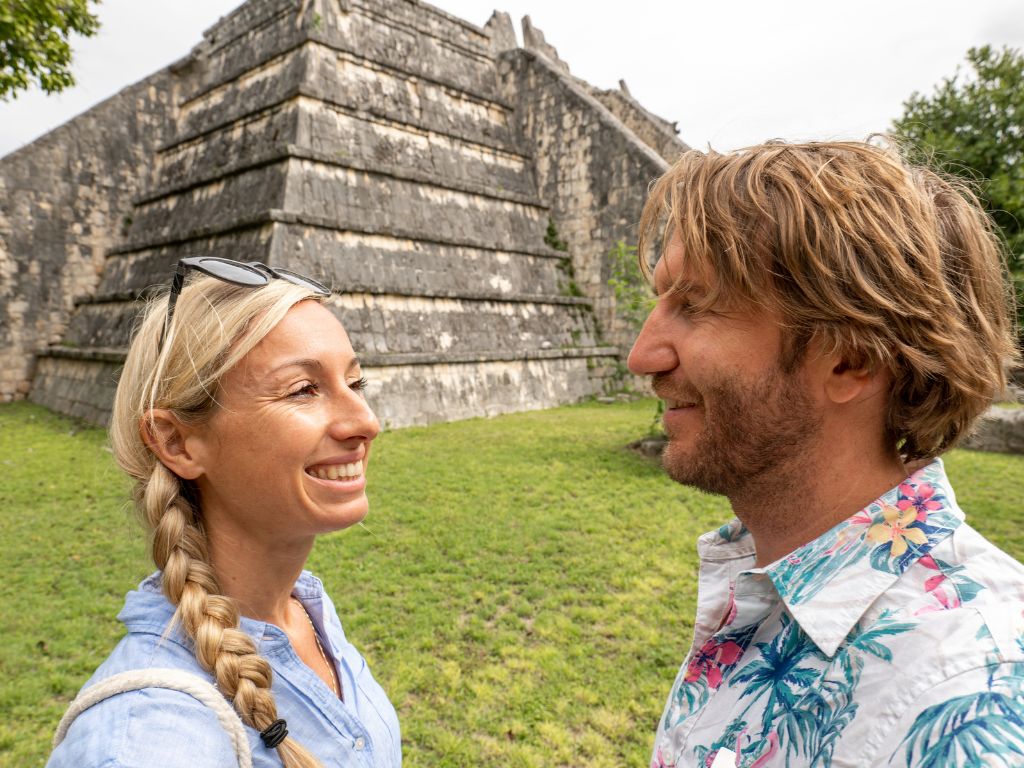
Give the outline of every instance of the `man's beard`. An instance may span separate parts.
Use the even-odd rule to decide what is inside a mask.
[[[666,471],[675,481],[709,492],[732,497],[752,487],[766,484],[775,487],[794,471],[820,426],[820,419],[808,394],[796,377],[772,368],[752,385],[742,383],[735,377],[722,379],[705,387],[702,393],[703,425],[699,434],[671,434],[661,460]],[[655,375],[654,388],[661,397],[671,396],[671,384]]]

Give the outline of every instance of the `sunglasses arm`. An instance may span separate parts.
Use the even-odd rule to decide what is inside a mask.
[[[163,328],[158,341],[158,352],[162,347],[163,343],[171,324],[177,299],[180,294],[183,287],[185,277],[189,267],[183,260],[179,260],[176,268],[168,298],[168,309]]]

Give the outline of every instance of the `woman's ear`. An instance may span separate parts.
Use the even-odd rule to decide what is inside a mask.
[[[204,473],[201,461],[201,440],[196,429],[185,424],[171,411],[166,409],[150,409],[141,417],[139,426],[142,439],[150,449],[169,470],[182,479],[194,480]]]

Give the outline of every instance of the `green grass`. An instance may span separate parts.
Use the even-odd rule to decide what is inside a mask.
[[[615,767],[645,765],[662,704],[689,643],[696,588],[695,538],[730,516],[725,501],[683,488],[666,479],[657,465],[622,448],[648,430],[653,405],[648,401],[608,406],[595,404],[386,433],[377,440],[371,465],[371,512],[365,526],[325,537],[316,546],[309,566],[323,577],[347,628],[400,712],[407,767],[522,766]],[[114,467],[101,430],[87,429],[27,404],[0,405],[0,566],[0,630],[0,766],[35,766],[44,763],[52,732],[66,704],[122,633],[115,616],[124,596],[150,569],[141,537],[124,502],[126,484]],[[946,462],[972,523],[1019,559],[1024,552],[1017,516],[1024,503],[1024,457],[954,452]]]

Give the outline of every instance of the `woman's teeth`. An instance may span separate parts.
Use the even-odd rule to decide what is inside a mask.
[[[308,473],[320,479],[327,479],[331,480],[346,479],[357,477],[362,474],[362,466],[361,462],[353,462],[348,464],[328,465],[324,465],[313,467],[307,470]]]

